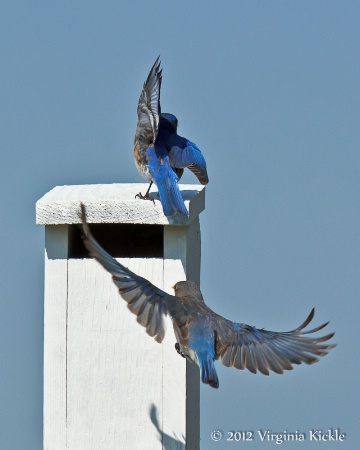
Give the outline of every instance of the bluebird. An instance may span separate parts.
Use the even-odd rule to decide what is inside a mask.
[[[135,164],[140,174],[145,178],[150,181],[150,185],[145,195],[139,193],[136,197],[153,200],[148,194],[153,183],[157,186],[164,214],[169,217],[177,213],[189,215],[178,187],[178,182],[187,166],[197,177],[201,184],[206,185],[209,181],[204,157],[198,147],[193,143],[177,134],[178,119],[173,115],[168,113],[161,113],[160,100],[160,93],[162,78],[162,71],[158,57],[153,65],[145,82],[139,99],[137,111],[138,119],[134,142],[134,156]]]
[[[310,323],[314,316],[313,308],[304,322],[292,331],[284,332],[275,332],[228,320],[217,314],[205,304],[201,291],[194,281],[179,281],[173,286],[175,295],[171,295],[160,289],[144,278],[135,274],[108,254],[93,237],[86,222],[85,209],[81,204],[82,211],[83,241],[90,255],[96,259],[110,274],[122,297],[127,303],[129,310],[137,316],[138,323],[146,328],[146,332],[160,344],[165,336],[164,316],[169,315],[172,320],[175,336],[177,341],[175,348],[181,355],[199,366],[202,382],[214,388],[219,388],[219,382],[214,363],[218,358],[227,367],[234,367],[241,370],[247,369],[253,373],[260,372],[265,375],[269,375],[269,370],[282,375],[284,370],[293,370],[293,364],[312,364],[318,361],[320,356],[325,356],[335,344],[322,344],[331,339],[335,333],[331,333],[320,337],[306,336],[325,328],[329,321],[313,329],[305,331],[305,327]]]

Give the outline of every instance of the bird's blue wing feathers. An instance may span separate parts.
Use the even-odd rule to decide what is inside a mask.
[[[186,147],[182,148],[178,146],[173,146],[169,153],[170,162],[173,167],[182,168],[188,167],[197,177],[201,184],[206,185],[209,181],[207,171],[205,158],[198,147],[193,143],[189,141],[186,141]]]
[[[178,178],[171,166],[169,158],[167,154],[160,157],[156,154],[155,148],[152,146],[147,151],[148,164],[150,173],[158,188],[160,199],[165,216],[169,217],[177,213],[180,213],[184,215],[188,215],[188,212],[185,206],[178,184]]]
[[[329,340],[335,333],[320,337],[308,337],[304,335],[317,332],[326,326],[328,322],[308,331],[302,331],[310,322],[314,315],[314,308],[303,324],[296,329],[288,332],[275,332],[257,328],[244,324],[231,322],[217,315],[215,328],[217,337],[216,350],[217,357],[221,358],[223,364],[228,367],[234,367],[242,370],[247,369],[254,373],[258,371],[269,376],[269,370],[279,373],[293,368],[291,364],[299,364],[303,363],[311,364],[318,361],[318,357],[326,355],[330,349],[334,347],[334,344],[320,344]]]
[[[85,217],[85,207],[81,203],[82,212],[83,238],[84,244],[90,255],[94,257],[112,276],[114,282],[118,288],[122,298],[126,301],[131,312],[135,314],[139,323],[146,328],[147,333],[154,338],[158,342],[162,342],[165,334],[164,319],[164,315],[171,313],[172,305],[175,299],[175,297],[168,294],[155,286],[147,280],[137,275],[118,262],[100,246],[91,233]]]

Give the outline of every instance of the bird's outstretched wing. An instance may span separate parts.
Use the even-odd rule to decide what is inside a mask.
[[[83,233],[83,242],[89,253],[93,257],[111,274],[114,282],[119,289],[122,298],[126,301],[131,312],[135,314],[139,323],[146,328],[147,333],[159,343],[163,340],[165,334],[164,319],[164,315],[171,313],[172,306],[176,298],[168,294],[155,286],[147,280],[137,275],[118,262],[100,246],[91,233],[86,220],[85,206],[81,203],[81,214]]]
[[[160,93],[162,78],[162,69],[160,69],[160,65],[159,56],[153,65],[145,82],[139,99],[137,111],[138,115],[137,134],[146,137],[149,144],[154,143],[156,139],[159,125],[159,118],[161,113],[160,100]]]
[[[169,156],[172,166],[178,168],[183,168],[188,167],[196,176],[201,184],[206,185],[209,181],[207,172],[206,163],[205,159],[199,148],[193,143],[187,140],[187,144],[185,148],[181,148],[176,146],[172,147],[169,153]]]
[[[257,328],[244,324],[231,322],[217,315],[215,320],[216,344],[216,355],[226,367],[234,367],[241,370],[247,369],[253,373],[259,371],[268,376],[270,370],[280,374],[285,370],[293,369],[292,364],[299,364],[303,362],[309,364],[317,362],[321,356],[325,356],[331,348],[335,347],[335,344],[321,344],[332,338],[335,332],[321,337],[305,336],[316,332],[324,328],[329,322],[323,324],[309,331],[303,331],[313,318],[315,310],[313,308],[306,320],[297,328],[288,332],[275,332]]]

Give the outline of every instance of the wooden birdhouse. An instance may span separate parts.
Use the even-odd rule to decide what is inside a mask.
[[[89,258],[81,240],[80,217],[80,202],[85,203],[88,223],[95,238],[111,255],[135,272],[169,293],[173,293],[172,286],[178,281],[187,279],[200,283],[200,254],[201,250],[199,216],[205,205],[205,188],[197,185],[180,185],[190,217],[171,222],[163,215],[161,204],[154,192],[155,203],[134,198],[136,193],[146,191],[147,184],[115,184],[55,187],[36,203],[36,224],[45,225],[44,383],[44,450],[51,450],[190,449],[199,449],[199,371],[196,365],[189,363],[176,352],[171,320],[167,320],[166,336],[162,344],[155,342],[138,323],[119,294],[109,274],[93,259]]]

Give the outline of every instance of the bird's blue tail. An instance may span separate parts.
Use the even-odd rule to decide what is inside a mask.
[[[180,213],[187,216],[188,212],[186,208],[178,186],[178,177],[174,171],[170,164],[169,157],[163,155],[160,159],[156,154],[155,150],[152,146],[147,152],[148,161],[150,173],[154,180],[158,188],[160,199],[165,216],[171,216],[177,213]]]
[[[168,175],[167,175],[156,183],[158,188],[160,198],[165,216],[171,216],[177,213],[180,213],[187,216],[188,212],[178,186],[178,178],[171,167],[167,168]]]
[[[211,356],[206,352],[198,352],[196,353],[200,369],[201,377],[202,382],[209,385],[214,388],[219,388],[219,382],[217,374],[215,368],[214,362]]]

